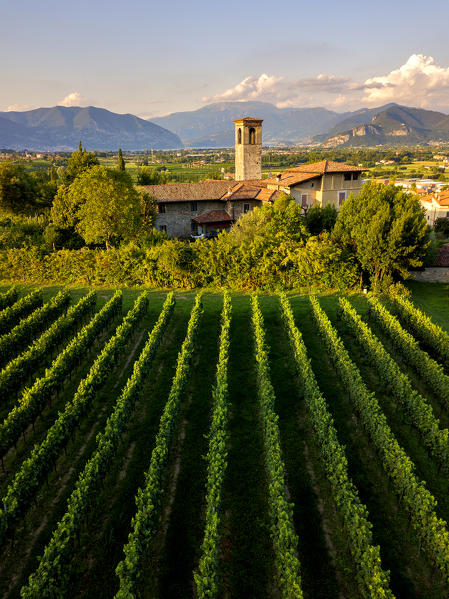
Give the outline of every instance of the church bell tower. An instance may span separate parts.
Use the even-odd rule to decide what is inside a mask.
[[[261,157],[262,151],[262,125],[263,119],[258,119],[247,117],[234,120],[235,126],[235,180],[239,181],[253,179],[262,179]]]

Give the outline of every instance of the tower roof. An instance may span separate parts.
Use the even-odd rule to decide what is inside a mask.
[[[261,124],[263,121],[263,119],[259,119],[251,117],[242,117],[242,118],[234,120],[234,123],[239,124]]]

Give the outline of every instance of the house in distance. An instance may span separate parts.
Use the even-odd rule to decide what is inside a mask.
[[[338,162],[324,161],[288,169],[283,173],[268,179],[262,179],[262,120],[248,117],[235,120],[235,181],[209,180],[193,183],[154,185],[145,186],[147,191],[156,199],[158,207],[157,228],[166,231],[170,237],[185,237],[230,228],[241,215],[265,203],[272,203],[282,192],[290,195],[306,212],[315,202],[322,206],[332,204],[338,210],[350,193],[356,195],[360,192],[362,184],[360,168]]]

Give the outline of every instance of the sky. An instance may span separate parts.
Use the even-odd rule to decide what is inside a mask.
[[[300,0],[255,1],[173,0],[163,2],[151,0],[81,0],[64,2],[60,0],[0,0],[0,110],[24,110],[45,106],[100,106],[119,113],[132,113],[147,119],[177,111],[193,110],[215,101],[257,100],[271,102],[279,107],[322,106],[340,112],[392,102],[449,112],[449,45],[447,34],[449,4],[448,0],[429,0],[425,3],[414,0],[377,0],[369,3],[349,0],[311,2]]]

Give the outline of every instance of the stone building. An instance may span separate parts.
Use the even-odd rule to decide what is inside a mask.
[[[306,211],[314,204],[318,203],[322,207],[332,204],[338,211],[350,193],[357,196],[360,192],[362,187],[361,174],[363,169],[342,163],[325,160],[315,163],[302,165],[298,167],[288,169],[283,173],[269,179],[265,180],[268,189],[277,190],[289,194]]]
[[[436,192],[420,198],[420,202],[425,211],[426,220],[432,228],[438,218],[449,218],[449,191],[444,192]]]
[[[235,181],[254,180],[262,179],[262,166],[261,162],[262,156],[262,119],[247,118],[238,119],[234,121],[235,127]]]
[[[260,205],[273,202],[282,193],[289,194],[306,212],[312,205],[318,203],[321,207],[332,203],[338,210],[350,192],[356,195],[360,192],[362,184],[360,168],[332,161],[324,161],[288,169],[283,173],[268,179],[262,179],[262,120],[248,117],[234,120],[235,128],[235,181],[209,180],[195,183],[155,185],[146,186],[147,191],[156,199],[158,207],[157,227],[161,230],[165,230],[170,237],[187,237],[230,228],[241,215]]]

